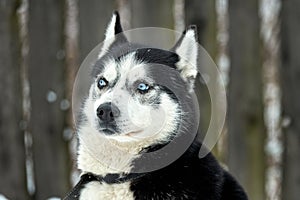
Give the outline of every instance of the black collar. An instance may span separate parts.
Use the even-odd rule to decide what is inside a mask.
[[[81,176],[79,181],[76,185],[68,194],[64,199],[65,200],[78,200],[80,196],[81,189],[88,183],[93,181],[97,181],[101,183],[114,184],[118,184],[123,183],[128,181],[132,181],[142,177],[146,174],[144,173],[139,173],[119,174],[108,174],[105,176],[101,176],[90,173],[86,173]]]

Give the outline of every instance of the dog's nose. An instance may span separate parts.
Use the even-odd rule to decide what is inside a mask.
[[[100,105],[97,109],[97,115],[100,120],[106,123],[111,122],[120,115],[120,112],[118,108],[113,104],[109,102],[110,103],[105,103]]]

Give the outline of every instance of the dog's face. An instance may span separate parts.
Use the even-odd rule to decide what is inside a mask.
[[[175,135],[182,117],[184,117],[182,112],[180,103],[174,91],[175,87],[171,87],[162,83],[162,78],[172,85],[178,84],[188,92],[192,90],[194,80],[197,74],[196,62],[197,58],[197,46],[195,38],[195,31],[193,27],[187,30],[182,36],[172,50],[168,51],[164,50],[146,47],[128,42],[122,31],[118,14],[114,14],[106,32],[106,37],[98,60],[94,65],[91,73],[93,81],[89,91],[89,95],[85,103],[83,112],[86,117],[87,121],[86,125],[91,126],[94,131],[99,133],[99,137],[105,137],[108,139],[123,143],[130,142],[140,142],[144,148],[150,145],[154,142],[159,143],[165,142]]]

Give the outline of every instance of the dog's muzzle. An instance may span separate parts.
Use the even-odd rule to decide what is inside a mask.
[[[120,116],[120,112],[118,108],[113,104],[109,102],[110,103],[105,103],[100,105],[97,109],[97,115],[100,121],[104,123],[109,123],[115,121],[116,118]]]
[[[100,126],[103,131],[109,133],[109,134],[113,134],[116,130],[116,124],[115,119],[119,117],[120,115],[120,111],[113,103],[109,102],[107,103],[101,104],[97,109],[97,116],[99,120]]]

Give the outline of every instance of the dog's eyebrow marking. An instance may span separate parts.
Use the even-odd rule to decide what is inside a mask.
[[[118,77],[117,67],[116,63],[112,61],[109,61],[105,63],[105,67],[103,73],[103,77],[105,77],[106,78],[108,82],[112,83],[116,82],[116,80]]]
[[[135,52],[131,52],[126,55],[124,55],[121,57],[120,58],[117,65],[117,72],[119,76],[118,78],[122,78],[123,79],[125,78],[126,83],[127,81],[127,79],[130,74],[132,69],[139,64],[135,58]]]

